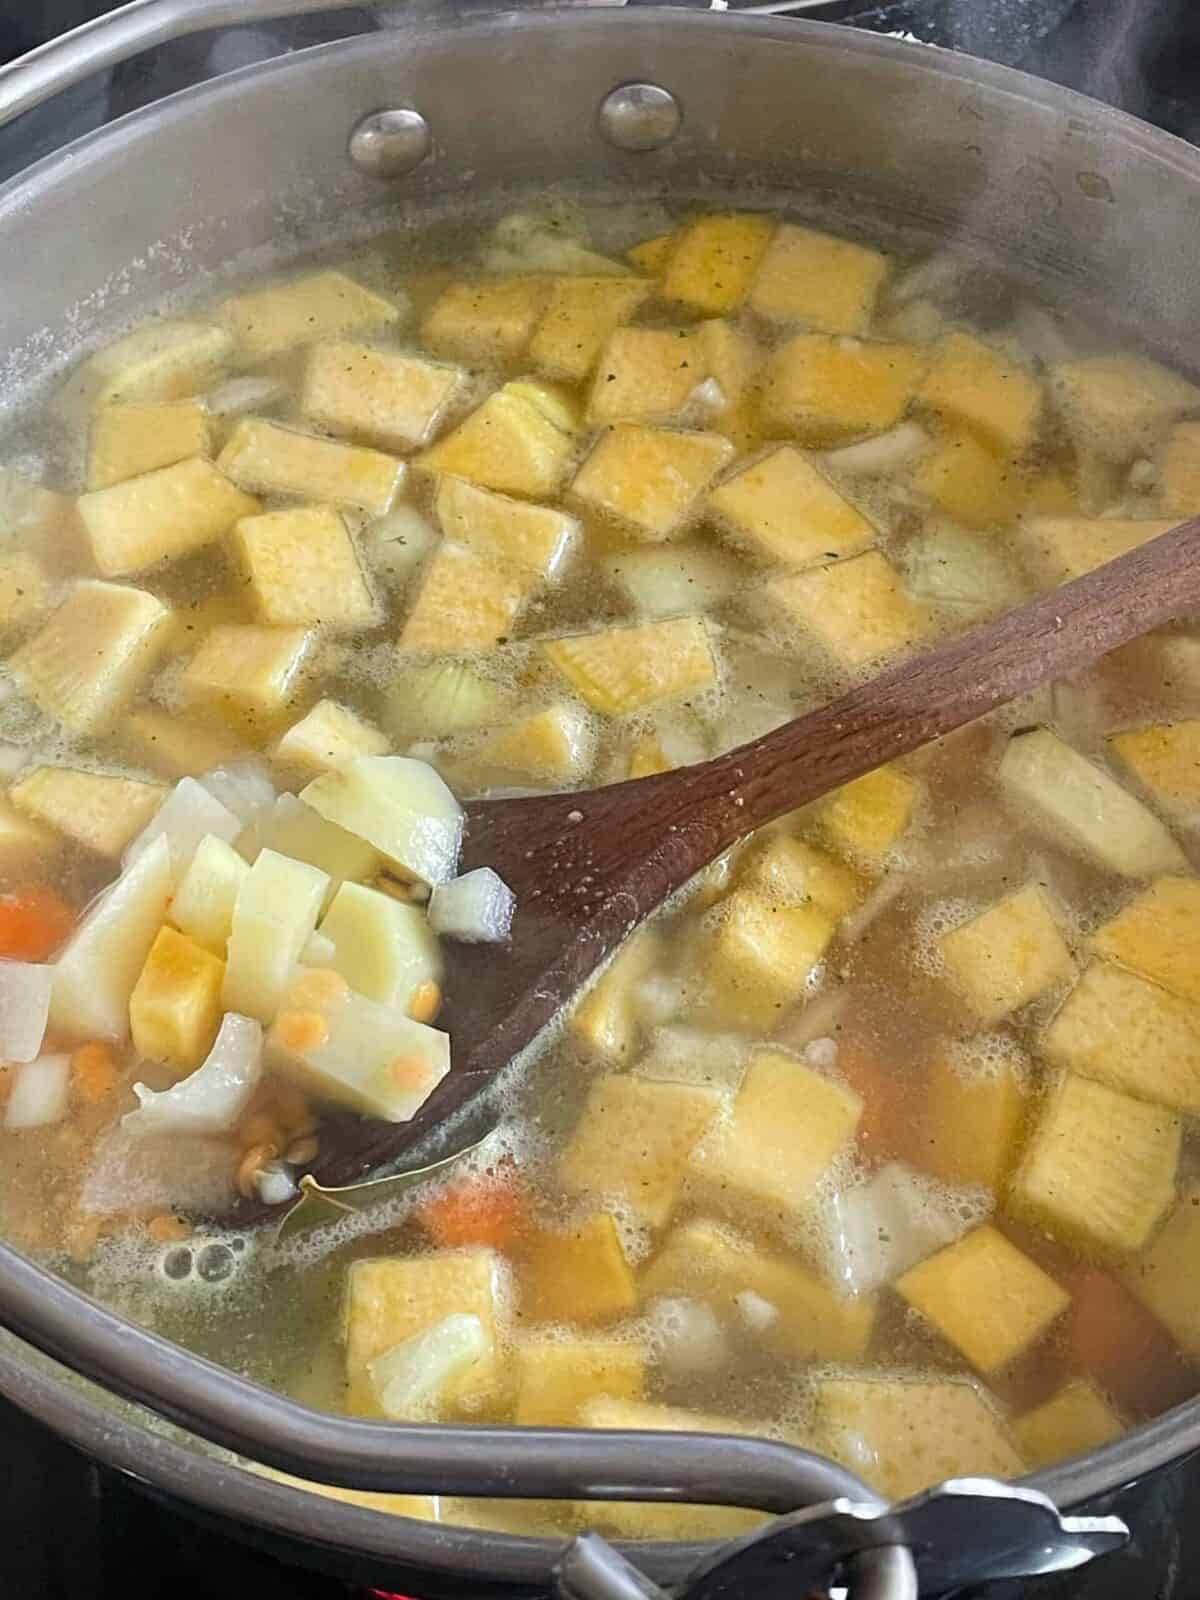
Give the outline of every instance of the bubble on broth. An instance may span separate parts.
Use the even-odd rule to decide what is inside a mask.
[[[976,916],[982,908],[978,903],[970,900],[945,898],[936,900],[918,913],[912,927],[913,945],[912,960],[917,969],[929,976],[937,978],[944,975],[944,962],[939,946],[944,937]]]
[[[952,1041],[948,1048],[948,1056],[955,1070],[966,1080],[985,1080],[1010,1075],[1024,1088],[1032,1087],[1034,1075],[1031,1059],[1014,1036],[1001,1030]]]

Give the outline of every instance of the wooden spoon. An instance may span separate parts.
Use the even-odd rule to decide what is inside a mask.
[[[750,744],[705,763],[592,791],[469,802],[462,870],[490,864],[516,892],[517,910],[509,946],[456,946],[450,955],[447,1003],[439,1024],[451,1031],[453,1068],[415,1119],[403,1125],[344,1115],[327,1115],[312,1175],[322,1186],[352,1185],[395,1160],[448,1118],[462,1111],[571,999],[603,960],[670,895],[737,841],[771,821],[1016,699],[1200,605],[1200,517],[1051,592],[914,659],[909,660]],[[263,1208],[246,1202],[232,1220],[263,1216]]]

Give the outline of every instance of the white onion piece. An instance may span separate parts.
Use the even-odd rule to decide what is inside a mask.
[[[715,1372],[729,1360],[729,1346],[721,1323],[711,1308],[700,1301],[686,1297],[662,1297],[654,1300],[649,1309],[649,1320],[659,1340],[659,1364],[667,1374],[682,1379]]]
[[[755,1291],[747,1289],[740,1292],[734,1298],[735,1307],[742,1322],[749,1331],[758,1334],[765,1332],[778,1320],[779,1312],[775,1305]]]
[[[283,1204],[299,1192],[287,1165],[281,1162],[272,1162],[263,1166],[255,1173],[253,1181],[258,1197],[264,1204],[271,1205]]]
[[[361,547],[368,564],[385,583],[405,581],[431,552],[440,539],[438,531],[416,506],[405,504],[397,507],[383,517],[371,523],[362,536]]]
[[[890,295],[893,304],[902,305],[914,299],[930,295],[944,295],[955,287],[968,268],[969,263],[960,256],[944,251],[937,251],[903,273],[892,285]]]
[[[52,988],[53,970],[52,966],[3,960],[0,964],[0,1059],[12,1063],[32,1063],[41,1048],[46,1029]]]
[[[123,866],[131,865],[159,836],[165,836],[170,850],[173,881],[177,884],[185,872],[202,838],[210,834],[231,845],[243,827],[240,818],[207,787],[193,778],[186,777],[180,780],[143,831],[127,847],[123,860]]]
[[[280,378],[244,376],[229,379],[211,391],[205,399],[205,408],[211,416],[230,416],[248,412],[260,412],[278,402],[286,392],[286,385]]]
[[[804,1048],[803,1054],[806,1064],[819,1071],[826,1072],[831,1071],[836,1066],[839,1050],[837,1041],[829,1036],[823,1036],[809,1042]]]
[[[218,801],[239,818],[243,826],[247,826],[260,812],[274,804],[276,792],[265,767],[257,761],[247,760],[228,764],[203,775],[199,781]]]
[[[117,1124],[99,1142],[80,1194],[80,1210],[90,1215],[109,1215],[118,1212],[152,1215],[158,1211],[178,1209],[215,1215],[237,1199],[236,1174],[242,1155],[235,1142],[226,1137],[174,1134],[144,1139]]]
[[[394,1346],[368,1363],[368,1373],[381,1409],[390,1420],[403,1421],[429,1415],[433,1411],[447,1383],[461,1375],[488,1353],[488,1340],[479,1317],[456,1312]]]
[[[236,1123],[261,1076],[263,1032],[258,1022],[232,1012],[226,1014],[206,1061],[191,1074],[165,1091],[156,1092],[139,1082],[134,1085],[140,1108],[123,1116],[122,1125],[137,1136],[169,1134],[217,1134],[230,1130]]]
[[[9,1132],[51,1125],[62,1120],[68,1110],[70,1075],[70,1056],[64,1054],[45,1056],[17,1067],[13,1086],[5,1112],[4,1126]]]
[[[991,1209],[991,1195],[984,1189],[950,1189],[897,1162],[882,1168],[867,1184],[840,1193],[829,1204],[830,1273],[841,1288],[852,1294],[866,1293],[894,1280],[922,1260],[950,1244],[984,1220]]]
[[[904,422],[884,433],[824,454],[826,464],[838,470],[866,475],[883,475],[900,469],[915,460],[931,443],[929,434],[916,423]]]
[[[447,883],[434,886],[429,905],[429,922],[436,934],[463,942],[503,942],[509,937],[515,908],[515,894],[492,868],[477,868]]]

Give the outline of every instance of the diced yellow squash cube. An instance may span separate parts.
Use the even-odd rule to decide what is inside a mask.
[[[477,550],[484,555],[509,561],[548,580],[557,576],[579,540],[580,528],[576,518],[556,508],[535,505],[483,489],[462,479],[446,476],[439,480],[434,503],[436,515],[446,538]]]
[[[528,355],[533,366],[550,377],[569,382],[583,382],[592,371],[608,338],[623,324],[631,319],[652,292],[653,284],[639,277],[569,276],[554,280],[546,309],[529,344]]]
[[[864,334],[871,323],[878,294],[889,273],[890,263],[882,253],[825,233],[792,224],[778,226],[762,259],[748,298],[751,311],[770,321],[802,324],[822,333],[849,335]]]
[[[1034,377],[978,338],[959,332],[950,332],[935,345],[933,360],[917,394],[919,403],[948,424],[964,426],[975,431],[996,450],[1015,456],[1025,453],[1036,439],[1043,407],[1042,387]]]
[[[860,670],[924,641],[932,630],[928,611],[908,595],[896,570],[881,552],[871,549],[864,554],[809,570],[783,573],[769,578],[759,590],[768,607],[812,639],[845,670]]]
[[[23,871],[36,862],[40,862],[57,854],[63,846],[63,836],[54,829],[35,820],[10,804],[6,797],[0,797],[0,871],[15,874]]]
[[[909,1270],[897,1282],[896,1289],[908,1304],[921,1313],[978,1370],[985,1375],[1004,1369],[1038,1342],[1070,1304],[1070,1294],[993,1226],[983,1225]]]
[[[835,919],[814,903],[787,904],[749,888],[736,889],[709,912],[701,925],[695,961],[703,976],[701,1003],[705,1014],[722,1025],[745,1030],[768,1028],[805,995],[811,977],[835,931]]]
[[[629,1207],[633,1214],[652,1227],[662,1226],[673,1211],[691,1150],[721,1108],[724,1098],[715,1089],[609,1073],[595,1080],[559,1164],[560,1182],[570,1191],[613,1197]]]
[[[129,715],[121,724],[123,738],[142,763],[172,779],[203,774],[246,753],[244,745],[227,727],[217,721],[209,722],[196,717],[143,708]]]
[[[996,1022],[1074,975],[1074,965],[1049,897],[1037,884],[1030,884],[1008,895],[939,940],[939,950],[948,978],[985,1026]]]
[[[1027,508],[1030,515],[1059,517],[1072,515],[1077,508],[1077,487],[1068,473],[1061,469],[1048,469],[1039,473],[1029,481]]]
[[[1089,943],[1095,953],[1134,971],[1193,1004],[1200,1004],[1200,946],[1195,933],[1200,924],[1200,879],[1169,877],[1158,879],[1094,932]]]
[[[1189,1361],[1200,1361],[1200,1282],[1195,1269],[1200,1243],[1200,1183],[1192,1181],[1181,1189],[1180,1200],[1147,1250],[1122,1270],[1124,1281],[1165,1327]]]
[[[235,337],[239,355],[248,362],[260,362],[300,345],[396,324],[402,318],[403,308],[338,271],[322,270],[225,299],[216,308],[217,319]]]
[[[538,277],[514,277],[490,281],[452,284],[445,288],[427,314],[421,328],[422,342],[437,353],[476,363],[516,360],[525,349],[550,295],[550,280]]]
[[[386,754],[391,746],[387,736],[350,709],[327,698],[318,702],[307,714],[284,733],[274,747],[274,758],[282,764],[314,776],[334,769],[358,757]]]
[[[622,1247],[614,1219],[607,1212],[596,1212],[564,1231],[538,1230],[522,1247],[522,1262],[519,1278],[521,1319],[538,1322],[572,1322],[589,1325],[626,1316],[638,1304],[634,1277]]]
[[[807,446],[825,448],[863,435],[886,431],[902,420],[928,364],[928,354],[918,346],[896,343],[860,342],[826,334],[813,333],[796,336],[777,350],[766,367],[761,408],[762,425],[767,433],[792,435]]]
[[[801,452],[785,444],[725,480],[709,495],[708,510],[730,531],[765,559],[796,565],[852,554],[876,542],[876,530],[867,517],[845,498]]]
[[[709,632],[703,617],[691,616],[602,629],[594,633],[570,636],[543,642],[542,653],[592,709],[610,717],[642,712],[657,704],[705,692],[717,683],[717,668]]]
[[[951,1185],[980,1186],[1000,1194],[1018,1158],[1025,1130],[1030,1101],[1031,1080],[1027,1062],[1016,1045],[994,1036],[938,1050],[928,1070],[921,1163],[932,1175]]]
[[[300,397],[300,411],[308,421],[335,434],[360,437],[389,451],[404,451],[428,445],[448,409],[464,388],[467,375],[459,368],[393,350],[384,350],[344,340],[315,344],[308,355]]]
[[[1075,1378],[1067,1382],[1049,1400],[1014,1419],[1013,1431],[1027,1465],[1032,1469],[1039,1469],[1088,1452],[1119,1437],[1125,1430],[1125,1425],[1095,1385],[1089,1379]]]
[[[90,434],[86,481],[88,490],[98,490],[191,458],[209,456],[212,445],[212,423],[203,406],[194,399],[154,404],[120,403],[103,408],[94,418]]]
[[[1108,745],[1162,810],[1177,821],[1192,822],[1200,815],[1200,720],[1193,719],[1147,726],[1114,735],[1107,740]]]
[[[1047,586],[1064,583],[1107,563],[1170,530],[1176,524],[1168,519],[1085,518],[1076,516],[1039,516],[1027,519],[1018,529],[1016,544],[1022,562],[1034,580]]]
[[[520,775],[557,784],[568,784],[580,781],[590,769],[595,753],[595,732],[587,713],[572,701],[561,701],[499,729],[485,740],[477,755],[483,763]]]
[[[1164,513],[1175,516],[1191,516],[1200,512],[1200,422],[1184,422],[1176,425],[1168,436],[1162,450],[1160,460],[1159,503]]]
[[[1050,371],[1050,385],[1055,403],[1074,437],[1104,459],[1123,464],[1138,452],[1154,448],[1165,430],[1180,416],[1200,406],[1200,389],[1167,368],[1142,356],[1117,353],[1090,357],[1058,365]]]
[[[1107,773],[1044,727],[1011,738],[998,768],[1001,785],[1018,805],[1023,819],[1052,828],[1105,869],[1129,877],[1147,877],[1157,873],[1187,870],[1184,855],[1161,821]]]
[[[367,627],[378,620],[378,606],[366,582],[355,546],[341,515],[331,507],[311,506],[244,517],[236,523],[232,541],[260,619],[269,624],[355,629]]]
[[[677,231],[670,253],[661,268],[661,296],[702,315],[719,316],[738,307],[745,298],[769,244],[775,225],[769,216],[744,213],[731,213],[700,216]]]
[[[679,235],[677,231],[672,232],[647,239],[632,247],[626,253],[626,257],[638,270],[651,276],[661,275],[678,241]]]
[[[625,777],[633,779],[656,775],[673,770],[675,765],[666,754],[658,738],[652,734],[647,734],[634,741],[629,750]]]
[[[169,915],[172,923],[197,944],[219,956],[224,957],[231,931],[237,896],[250,869],[245,859],[230,844],[212,835],[206,835],[199,843],[172,896]]]
[[[587,1402],[603,1396],[618,1402],[643,1400],[647,1362],[644,1350],[633,1342],[608,1339],[551,1339],[531,1336],[521,1341],[516,1348],[517,1395],[514,1420],[520,1426],[573,1426],[581,1409]]]
[[[1004,1480],[1021,1474],[1024,1463],[993,1400],[970,1381],[948,1378],[927,1379],[821,1376],[815,1391],[815,1447],[859,1474],[888,1500],[901,1500],[948,1479],[979,1476]]]
[[[416,464],[426,470],[466,479],[497,491],[534,498],[550,498],[557,493],[569,471],[576,450],[575,415],[571,404],[553,387],[526,379],[509,383],[491,395],[457,427],[420,456]]]
[[[682,432],[620,423],[603,434],[577,473],[569,489],[573,498],[587,509],[615,519],[639,538],[656,541],[678,536],[714,476],[733,454],[733,445],[722,435],[710,432]]]
[[[0,632],[7,634],[38,617],[46,611],[50,602],[50,585],[44,568],[33,554],[24,549],[0,555]]]
[[[116,402],[165,402],[201,393],[221,376],[233,351],[233,339],[225,329],[212,324],[185,320],[150,321],[92,355],[69,381],[62,398],[63,409],[93,411]]]
[[[417,593],[399,637],[397,649],[407,654],[435,653],[448,654],[487,652],[507,640],[536,583],[529,571],[456,544],[442,543],[425,567]]]
[[[591,425],[602,426],[618,423],[668,424],[683,419],[696,390],[707,379],[706,363],[694,330],[682,328],[669,329],[633,327],[617,329],[609,338],[600,354],[588,402],[587,419]]]
[[[688,1174],[689,1186],[727,1210],[784,1231],[811,1218],[819,1183],[854,1138],[862,1110],[862,1099],[849,1088],[812,1070],[797,1059],[774,1050],[760,1050],[752,1058],[730,1112],[692,1152]]]
[[[751,858],[738,877],[739,886],[756,892],[777,905],[796,905],[810,903],[836,921],[854,909],[863,898],[864,888],[855,873],[803,840],[777,833]]]
[[[1180,1119],[1162,1108],[1068,1072],[1051,1089],[1038,1114],[1034,1130],[1008,1192],[1007,1207],[1016,1216],[1065,1241],[1102,1256],[1121,1257],[1142,1249],[1173,1200],[1181,1139]]]
[[[822,806],[819,813],[819,828],[829,846],[852,863],[874,873],[884,870],[889,853],[894,850],[911,823],[920,795],[920,788],[916,781],[893,765],[887,765],[837,790]]]
[[[694,339],[706,379],[706,403],[717,419],[714,425],[729,433],[728,424],[724,419],[745,401],[758,368],[761,354],[758,344],[727,319],[709,319],[698,324],[694,332]],[[720,391],[716,396],[711,393],[712,384]]]
[[[206,635],[181,677],[180,686],[186,699],[209,705],[226,715],[269,723],[285,714],[296,692],[317,637],[312,630],[297,627],[279,628],[263,625],[226,624],[215,627]]]
[[[221,993],[225,963],[198,943],[165,925],[154,940],[130,999],[130,1023],[134,1047],[142,1057],[165,1064],[182,1077],[201,1064],[211,1048],[222,1019]]]
[[[54,828],[83,847],[114,860],[150,820],[169,792],[163,784],[142,782],[112,774],[95,773],[62,767],[38,766],[9,788],[8,799],[21,811]]]
[[[702,1300],[730,1322],[739,1316],[738,1298],[749,1293],[766,1302],[777,1313],[755,1336],[766,1350],[788,1361],[858,1361],[865,1357],[875,1323],[877,1299],[874,1295],[839,1296],[808,1267],[797,1261],[768,1254],[726,1228],[703,1218],[682,1223],[672,1231],[641,1274],[640,1289],[643,1302],[658,1296],[686,1296]]]
[[[1100,960],[1091,962],[1041,1037],[1040,1050],[1051,1063],[1159,1105],[1187,1112],[1200,1112],[1200,1007],[1114,962]]]
[[[404,462],[376,450],[321,438],[261,418],[249,417],[240,420],[217,460],[220,470],[241,487],[256,492],[282,494],[358,509],[376,517],[387,513],[405,476]]]
[[[661,940],[656,928],[644,927],[629,938],[569,1014],[568,1027],[572,1036],[596,1053],[617,1060],[628,1058],[637,1042],[636,990],[652,972],[662,956]]]
[[[367,1364],[410,1337],[456,1313],[478,1317],[488,1342],[488,1354],[471,1365],[452,1383],[447,1399],[451,1414],[476,1411],[497,1399],[504,1380],[498,1334],[500,1260],[488,1249],[466,1249],[410,1258],[359,1259],[350,1266],[347,1278],[344,1316],[348,1410],[357,1415],[378,1416],[381,1410],[370,1379]]]
[[[80,496],[77,510],[95,566],[106,578],[133,574],[155,564],[188,555],[222,538],[240,517],[248,517],[259,509],[257,500],[237,488],[223,473],[202,457],[196,457]]]
[[[1011,456],[994,451],[965,427],[948,432],[918,464],[912,478],[913,486],[939,509],[966,527],[981,529],[1012,523],[1021,513],[1029,492],[1029,476]]]

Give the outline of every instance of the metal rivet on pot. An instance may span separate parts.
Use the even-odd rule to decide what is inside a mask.
[[[666,145],[675,137],[682,123],[682,111],[676,97],[657,84],[638,82],[618,86],[606,96],[599,109],[599,123],[602,134],[613,146],[630,151],[651,151]]]
[[[361,119],[350,136],[348,150],[351,161],[361,171],[373,177],[388,178],[402,175],[413,170],[425,159],[432,145],[429,125],[419,112],[405,107],[368,114]]]

